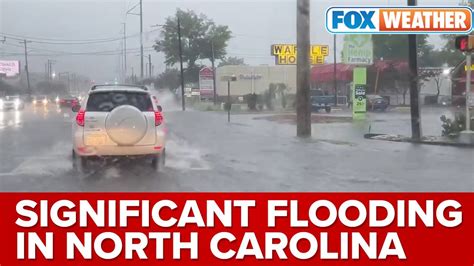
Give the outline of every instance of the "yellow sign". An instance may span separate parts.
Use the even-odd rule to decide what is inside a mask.
[[[466,71],[468,70],[467,65],[464,66],[464,67],[465,72]],[[471,66],[471,70],[473,70],[474,72],[474,64],[472,65]]]
[[[296,45],[292,44],[276,44],[272,46],[272,55],[275,56],[275,65],[295,65],[297,62],[297,50]],[[324,64],[325,61],[325,57],[329,55],[329,47],[326,45],[312,45],[310,52],[310,61],[312,65]]]

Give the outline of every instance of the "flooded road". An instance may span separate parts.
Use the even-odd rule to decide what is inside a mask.
[[[189,111],[184,112],[167,109],[165,116],[169,130],[166,167],[161,173],[153,170],[148,162],[137,160],[122,160],[95,163],[89,173],[83,174],[73,171],[71,153],[71,126],[74,116],[67,110],[28,107],[21,112],[0,112],[0,191],[7,191],[474,191],[474,167],[472,163],[474,153],[472,149],[432,146],[365,140],[363,134],[369,132],[406,134],[410,132],[408,114],[396,113],[372,114],[367,123],[353,123],[313,124],[314,139],[302,140],[295,138],[295,126],[255,119],[255,115],[233,115],[231,124],[227,124],[224,113]],[[432,115],[426,115],[424,126],[425,134],[439,134],[439,116],[437,111]]]

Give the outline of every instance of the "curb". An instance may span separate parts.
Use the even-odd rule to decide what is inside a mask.
[[[365,133],[364,138],[372,140],[386,141],[397,142],[411,143],[418,144],[430,145],[445,146],[449,146],[465,148],[474,148],[474,144],[470,144],[455,142],[440,141],[420,140],[414,140],[408,137],[403,136],[399,136],[399,138],[395,139],[388,139],[390,138],[384,139],[378,138],[376,137],[385,136],[391,136],[387,134],[366,134]]]

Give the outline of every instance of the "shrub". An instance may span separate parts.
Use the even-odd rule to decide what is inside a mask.
[[[282,97],[281,100],[282,108],[285,109],[286,109],[287,105],[287,103],[286,94],[282,93],[281,96]]]
[[[442,131],[442,136],[454,137],[459,135],[460,132],[465,130],[466,128],[466,118],[464,113],[456,113],[454,119],[447,118],[445,115],[441,116],[440,118],[443,123],[442,126],[443,130]],[[474,129],[474,125],[472,122],[471,124],[471,130],[473,130]]]
[[[257,110],[257,94],[253,93],[254,94],[249,94],[246,96],[247,104],[249,110],[253,110],[253,111]]]

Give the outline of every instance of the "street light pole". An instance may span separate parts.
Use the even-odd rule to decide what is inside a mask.
[[[47,64],[47,78],[49,82],[51,79],[51,61],[52,60],[48,59]]]
[[[178,14],[177,19],[178,42],[179,48],[179,52],[180,66],[180,70],[181,88],[182,108],[183,111],[185,111],[185,98],[184,89],[185,91],[184,84],[184,76],[183,65],[182,50],[182,46],[181,31],[180,18]]]
[[[311,137],[311,116],[310,93],[310,64],[309,60],[310,56],[310,0],[297,0],[297,48],[298,52],[297,57],[297,95],[296,99],[297,123],[297,137]]]
[[[214,105],[217,105],[217,101],[216,84],[216,76],[215,59],[214,47],[214,43],[211,39],[211,59],[213,74],[213,101]]]
[[[230,123],[230,118],[231,106],[232,106],[230,98],[230,85],[231,79],[228,79],[228,86],[227,103],[227,107],[228,119],[228,123]]]
[[[143,55],[144,57],[143,39],[143,11],[142,0],[140,0],[139,4],[140,6],[140,44],[141,62],[141,79],[145,78],[144,77],[144,62]]]
[[[149,73],[149,77],[152,78],[152,67],[151,54],[149,54],[148,56],[148,60],[149,68],[148,66]]]
[[[52,73],[53,75],[52,71],[53,71],[52,67],[53,63],[57,62],[54,60],[48,59],[47,63],[48,67],[48,81],[51,81],[52,79]]]
[[[466,109],[466,131],[468,131],[469,132],[471,127],[470,126],[471,119],[470,118],[469,99],[471,91],[471,77],[472,69],[471,71],[472,63],[472,54],[471,52],[467,52],[466,59],[467,72],[466,73],[466,105],[465,103]]]
[[[334,74],[333,72],[334,78],[334,84],[335,102],[335,106],[337,106],[338,102],[338,98],[337,81],[337,53],[336,55],[337,41],[336,34],[334,34],[334,48],[333,46],[334,52]]]
[[[123,32],[124,50],[124,81],[126,80],[127,76],[127,52],[126,35],[126,23],[122,23],[123,25]]]

